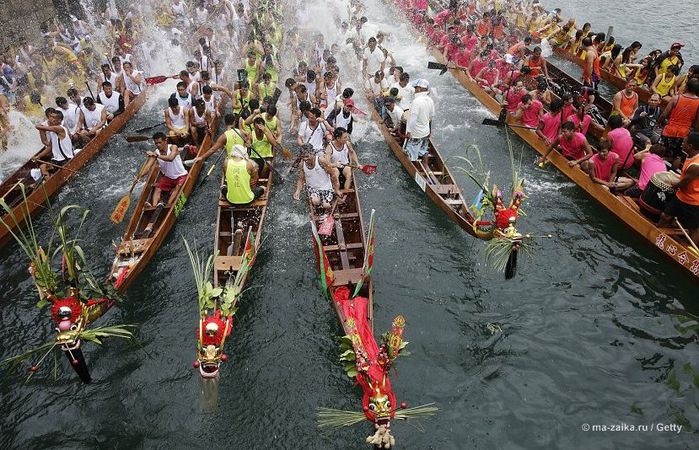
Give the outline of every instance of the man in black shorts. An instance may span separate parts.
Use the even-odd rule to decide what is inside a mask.
[[[695,243],[699,241],[699,132],[691,132],[684,140],[682,146],[682,150],[688,155],[683,165],[679,183],[677,185],[677,189],[676,197],[671,200],[664,211],[658,224],[661,228],[670,226],[672,219],[676,217],[688,230],[689,235]]]

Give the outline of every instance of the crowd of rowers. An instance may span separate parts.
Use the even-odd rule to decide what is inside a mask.
[[[612,115],[602,118],[594,105],[600,75],[600,69],[609,44],[602,33],[589,33],[589,26],[577,31],[573,19],[561,27],[560,9],[546,14],[538,4],[500,1],[498,9],[490,2],[471,1],[442,11],[431,17],[418,5],[398,1],[414,24],[424,32],[432,45],[450,62],[450,66],[462,69],[468,77],[500,102],[514,120],[531,129],[548,145],[548,153],[539,160],[544,164],[551,151],[558,151],[570,160],[569,166],[579,166],[594,181],[616,192],[635,197],[641,196],[655,173],[674,168],[682,173],[671,183],[678,188],[677,196],[668,203],[658,224],[666,227],[675,216],[689,228],[694,239],[699,238],[699,143],[694,133],[699,129],[699,67],[693,65],[683,77],[664,82],[667,72],[678,72],[683,63],[679,43],[672,44],[670,50],[654,58],[652,86],[673,84],[668,92],[655,90],[647,104],[641,104],[636,90],[641,82],[630,71],[626,87],[614,95]],[[580,85],[559,97],[551,89],[552,81],[541,46],[534,46],[534,40],[547,35],[552,41],[584,52],[583,74]],[[601,136],[595,153],[588,139],[592,127]],[[634,42],[625,52],[632,60],[641,45]],[[660,104],[666,94],[679,93],[666,99],[667,105],[663,108]],[[614,51],[614,58],[606,58],[613,65],[619,51]],[[571,40],[563,39],[561,35],[572,36]],[[637,179],[632,175],[639,170]]]

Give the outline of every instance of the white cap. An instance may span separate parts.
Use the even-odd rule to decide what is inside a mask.
[[[425,89],[429,89],[429,82],[425,79],[419,79],[414,82],[414,87],[419,87]]]
[[[232,157],[247,159],[248,157],[246,148],[241,145],[237,144],[232,147],[231,154]]]

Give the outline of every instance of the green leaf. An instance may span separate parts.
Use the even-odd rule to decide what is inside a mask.
[[[40,308],[41,309],[50,304],[50,303],[46,298],[42,298],[36,303],[36,307]]]
[[[212,289],[212,291],[210,293],[211,297],[217,297],[221,295],[223,291],[223,288],[219,287]]]
[[[356,367],[353,367],[353,368],[347,371],[347,375],[351,378],[355,378],[358,374],[358,372],[356,369]]]

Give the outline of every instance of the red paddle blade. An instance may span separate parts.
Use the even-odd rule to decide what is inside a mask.
[[[331,215],[329,215],[320,226],[318,229],[318,232],[320,235],[327,236],[331,235],[334,225],[334,217]]]
[[[356,107],[353,107],[352,109],[352,113],[355,114],[362,116],[366,116],[367,114],[367,112],[361,110]]]
[[[167,80],[170,77],[164,76],[156,76],[152,77],[148,77],[144,79],[147,85],[154,85],[159,84]]]
[[[377,169],[377,166],[375,165],[363,165],[363,167],[361,169],[365,174],[370,175],[375,173]]]

